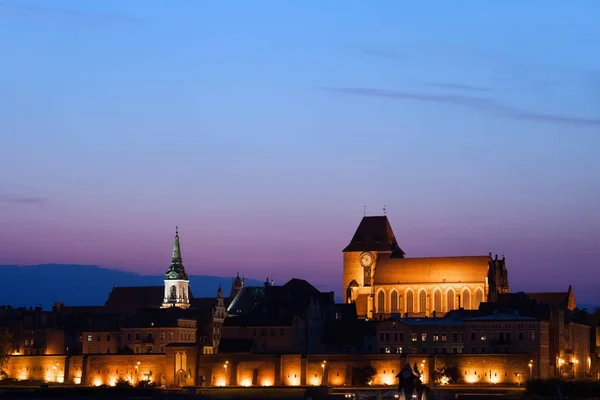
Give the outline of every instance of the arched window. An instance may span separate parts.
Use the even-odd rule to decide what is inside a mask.
[[[175,299],[177,298],[176,291],[176,286],[171,286],[170,291],[170,297],[171,299]]]
[[[380,313],[384,313],[385,303],[385,295],[383,291],[380,291],[378,294],[377,312]]]
[[[419,294],[419,312],[424,313],[422,312],[426,312],[427,306],[427,296],[425,290],[421,290]]]
[[[390,296],[391,312],[392,313],[398,313],[398,295],[396,291],[394,290],[393,289]]]
[[[455,308],[454,303],[455,295],[453,290],[451,288],[447,293],[447,310],[450,311],[454,310]]]
[[[413,313],[414,311],[413,293],[411,290],[407,290],[406,295],[406,312],[409,313]]]
[[[439,289],[435,291],[434,298],[434,310],[438,313],[442,312],[442,297],[441,292]]]
[[[463,292],[463,302],[462,300],[463,308],[466,309],[470,309],[471,307],[471,302],[469,289],[464,289]]]
[[[480,303],[484,302],[483,301],[483,292],[480,288],[478,289],[477,290],[475,296],[475,304],[474,308],[477,309],[479,308]]]

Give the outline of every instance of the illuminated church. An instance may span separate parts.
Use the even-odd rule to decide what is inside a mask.
[[[456,309],[478,309],[480,302],[495,301],[498,294],[509,292],[509,288],[505,258],[492,257],[491,253],[481,256],[408,258],[398,244],[390,224],[386,216],[364,216],[351,241],[343,251],[343,281],[346,303],[355,303],[359,317],[369,319],[384,317],[393,314],[407,315],[412,317],[439,316]]]

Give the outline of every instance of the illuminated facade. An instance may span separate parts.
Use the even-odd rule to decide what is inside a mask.
[[[509,289],[505,259],[492,258],[491,254],[484,256],[409,258],[399,246],[393,231],[386,216],[365,216],[359,225],[350,243],[343,251],[343,284],[346,302],[355,302],[359,316],[367,319],[398,313],[413,316],[428,316],[439,315],[455,309],[477,309],[480,303],[487,301],[494,301],[498,293],[507,293]]]
[[[163,308],[169,307],[190,308],[189,279],[184,267],[182,260],[178,231],[176,229],[171,264],[165,275],[164,284],[164,291]]]

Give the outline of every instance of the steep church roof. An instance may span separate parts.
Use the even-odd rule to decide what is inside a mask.
[[[136,312],[140,309],[145,308],[160,308],[163,302],[164,288],[163,286],[149,286],[127,287],[120,287],[114,286],[105,304],[105,311],[116,312],[131,313]]]
[[[371,251],[386,252],[391,251],[394,257],[404,257],[405,253],[399,246],[397,242],[387,216],[365,216],[361,221],[351,241],[343,251],[344,252]]]
[[[187,274],[183,265],[181,253],[179,237],[178,233],[178,229],[176,227],[176,233],[175,237],[171,264],[165,275],[165,280],[189,280]]]
[[[375,274],[375,284],[422,283],[434,282],[437,283],[446,282],[450,283],[461,282],[465,283],[474,282],[485,282],[488,276],[488,271],[490,259],[489,256],[441,257],[411,258],[395,258],[388,256],[380,255],[377,262],[377,266]]]
[[[546,304],[554,308],[565,308],[569,310],[573,311],[576,307],[575,297],[571,286],[570,285],[567,292],[545,292],[527,293],[528,296],[533,299],[540,303]]]

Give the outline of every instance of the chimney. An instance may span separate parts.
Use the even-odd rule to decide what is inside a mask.
[[[495,254],[495,259],[497,262],[498,258],[498,254]]]

